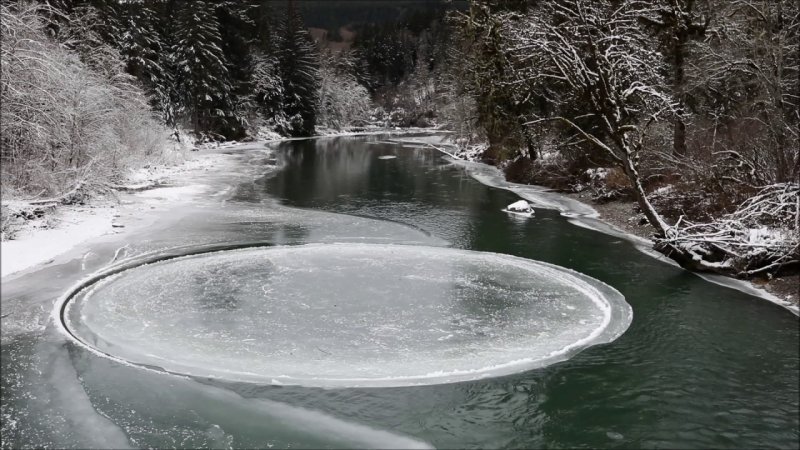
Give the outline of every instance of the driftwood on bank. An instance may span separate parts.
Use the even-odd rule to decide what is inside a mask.
[[[770,276],[785,271],[797,270],[800,265],[800,241],[798,237],[800,218],[800,183],[781,183],[764,187],[757,194],[746,201],[735,211],[709,223],[692,223],[681,218],[666,230],[665,236],[656,239],[654,247],[683,266],[692,270],[717,273],[742,278],[764,275]]]

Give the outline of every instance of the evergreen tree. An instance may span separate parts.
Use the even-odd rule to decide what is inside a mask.
[[[120,24],[122,31],[119,40],[121,53],[126,63],[126,71],[138,79],[142,84],[150,98],[151,106],[160,113],[165,124],[173,128],[175,127],[174,82],[173,76],[168,70],[170,59],[169,45],[165,41],[159,26],[159,11],[155,9],[158,2],[149,1],[147,2],[129,2],[121,5]]]
[[[259,28],[253,16],[257,15],[253,10],[259,9],[259,3],[254,0],[225,2],[217,9],[217,13],[222,41],[222,48],[226,58],[226,64],[230,77],[232,88],[232,100],[236,114],[236,121],[232,123],[234,127],[231,137],[242,137],[245,133],[245,115],[254,109],[254,90],[255,50],[260,41],[258,34]]]
[[[369,73],[369,79],[374,82],[369,85],[375,90],[398,83],[408,74],[414,71],[414,54],[416,45],[411,36],[411,32],[404,27],[389,22],[389,24],[372,24],[359,29],[354,46],[359,51],[358,55],[362,60],[361,64],[367,68]]]
[[[279,131],[292,136],[307,136],[314,133],[316,122],[316,108],[319,89],[319,69],[318,54],[299,12],[290,0],[280,31],[277,56],[283,88],[283,99],[282,110],[285,121],[279,125]]]
[[[229,137],[235,129],[236,118],[232,98],[232,87],[224,53],[214,4],[206,1],[196,1],[189,3],[183,3],[178,7],[173,50],[176,68],[176,83],[179,88],[179,95],[182,111],[190,120],[192,128],[197,135],[220,134]]]
[[[254,40],[253,45],[258,51],[271,54],[274,53],[276,40],[275,31],[275,13],[269,2],[257,0],[250,0],[254,3],[247,9],[247,13],[253,25],[253,32]]]
[[[265,120],[276,122],[281,122],[280,118],[283,117],[283,83],[277,58],[272,55],[264,53],[254,54],[253,79],[253,107]]]
[[[277,55],[277,37],[273,10],[268,2],[252,0],[253,3],[246,11],[253,28],[250,40],[251,68],[251,81],[250,85],[254,111],[268,121],[275,121],[276,117],[282,116],[282,102],[283,88]]]

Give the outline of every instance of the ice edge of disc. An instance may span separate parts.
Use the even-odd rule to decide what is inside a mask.
[[[57,300],[51,317],[66,337],[92,353],[130,367],[186,378],[200,378],[274,385],[297,385],[311,387],[397,387],[454,383],[506,376],[548,366],[565,360],[587,348],[612,342],[624,334],[632,321],[633,311],[620,292],[606,283],[574,270],[545,262],[499,253],[436,247],[396,244],[322,243],[276,246],[256,244],[230,244],[206,246],[189,253],[176,254],[165,251],[136,257],[99,271],[79,281]],[[178,363],[179,369],[170,369],[128,359],[109,353],[90,344],[73,332],[69,324],[69,311],[74,304],[72,300],[86,290],[94,290],[103,282],[121,275],[125,272],[148,265],[205,256],[211,254],[274,249],[332,247],[420,247],[429,249],[486,255],[502,259],[517,267],[535,265],[545,268],[550,275],[563,281],[567,280],[576,289],[588,297],[603,313],[603,322],[589,334],[541,358],[523,358],[496,365],[466,370],[438,371],[420,375],[393,377],[367,378],[363,377],[343,378],[302,377],[279,375],[269,375],[239,371],[228,371],[218,368],[203,374],[200,368]],[[617,309],[612,304],[612,299],[590,283],[594,283],[616,299]],[[612,319],[616,319],[614,330],[609,330]],[[181,247],[185,251],[191,248]]]

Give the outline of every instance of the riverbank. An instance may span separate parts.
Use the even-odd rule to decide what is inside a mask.
[[[616,200],[602,203],[594,202],[589,194],[585,193],[563,193],[562,195],[590,205],[599,213],[599,219],[628,233],[650,241],[654,230],[648,223],[641,221],[641,215],[635,211],[636,203],[632,201]],[[762,289],[781,300],[797,307],[800,306],[800,275],[790,275],[771,279],[759,279],[747,280],[754,288]]]
[[[136,216],[142,217],[150,210],[171,207],[202,193],[203,185],[197,181],[202,175],[217,171],[223,171],[226,165],[225,150],[246,143],[232,142],[199,144],[190,151],[188,147],[160,164],[153,164],[132,172],[118,189],[104,194],[98,194],[78,204],[57,204],[41,207],[29,202],[18,200],[3,201],[3,209],[20,216],[4,233],[0,255],[0,276],[5,277],[53,262],[56,257],[83,243],[106,235],[118,233],[130,225],[129,217]],[[271,144],[296,139],[310,139],[389,134],[394,135],[414,134],[432,131],[430,129],[408,128],[404,129],[373,129],[358,131],[336,131],[326,130],[326,133],[305,138],[288,138],[275,134],[262,136],[254,145]]]
[[[24,218],[13,226],[7,239],[2,241],[2,249],[0,263],[0,273],[5,277],[53,262],[54,258],[83,243],[107,235],[121,232],[130,222],[131,217],[142,218],[148,211],[171,207],[185,200],[187,196],[197,194],[202,186],[195,182],[201,174],[221,169],[224,165],[216,152],[186,152],[182,159],[168,164],[151,165],[131,173],[119,190],[97,195],[79,204],[55,205]],[[14,211],[35,212],[35,206],[23,201],[4,202],[4,207]]]
[[[99,195],[83,205],[61,205],[45,214],[26,219],[14,233],[13,239],[3,241],[0,271],[4,277],[52,262],[55,257],[84,242],[109,234],[120,232],[126,225],[120,212],[121,201],[118,194]],[[131,192],[125,202],[136,204],[132,210],[141,213],[149,209],[164,208],[180,203],[189,196],[198,194],[202,187],[194,182],[202,173],[221,169],[220,153],[207,150],[230,148],[238,143],[222,143],[203,146],[196,152],[186,152],[183,160],[170,164],[151,166],[133,173],[127,181]],[[593,202],[588,193],[556,193],[542,188],[538,195],[546,193],[550,197],[563,197],[598,212],[598,219],[626,233],[649,241],[651,232],[649,225],[643,224],[630,201]],[[763,297],[790,308],[795,314],[800,304],[800,276],[794,275],[770,280],[730,281],[744,283],[761,292]],[[392,139],[397,142],[409,145],[430,145],[455,159],[458,155],[438,134],[431,137]],[[430,132],[431,129],[374,130],[315,136],[304,139],[383,134],[402,135]],[[276,143],[290,138],[274,137],[260,142]],[[14,205],[18,209],[26,205]]]
[[[479,153],[473,148],[461,148],[440,136],[400,140],[396,142],[412,145],[428,145],[453,159],[467,165],[473,177],[485,184],[510,190],[542,207],[552,208],[593,221],[599,221],[607,226],[597,229],[606,233],[627,235],[640,249],[653,256],[673,264],[675,263],[652,249],[652,230],[642,214],[635,211],[635,205],[633,201],[619,199],[601,203],[595,202],[587,191],[576,193],[562,192],[540,186],[512,183],[505,180],[505,174],[499,168],[475,161]],[[800,275],[794,275],[771,279],[760,279],[742,280],[715,274],[707,274],[697,273],[697,275],[711,282],[743,291],[777,304],[789,310],[796,315],[800,315]]]

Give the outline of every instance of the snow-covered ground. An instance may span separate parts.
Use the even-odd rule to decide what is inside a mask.
[[[116,199],[109,196],[98,196],[88,205],[71,205],[59,206],[54,212],[39,219],[27,221],[14,234],[13,239],[0,242],[0,274],[4,277],[51,262],[54,258],[87,241],[114,233],[132,223],[129,217],[141,218],[149,210],[159,209],[182,203],[204,193],[204,186],[196,181],[198,174],[218,169],[225,163],[218,153],[190,152],[182,162],[147,167],[131,173],[124,187],[131,190],[145,189],[130,193],[120,193]],[[5,202],[14,208],[19,209],[24,205]]]
[[[152,165],[133,171],[128,175],[122,188],[135,192],[117,194],[118,199],[107,196],[94,197],[89,205],[65,205],[39,219],[27,220],[13,234],[13,238],[0,242],[0,276],[4,277],[52,262],[54,258],[85,242],[118,232],[123,228],[132,226],[127,218],[133,216],[139,219],[151,209],[164,208],[190,201],[192,197],[204,195],[206,186],[197,181],[199,174],[210,171],[224,171],[225,159],[217,152],[207,150],[231,148],[240,144],[235,142],[202,144],[197,146],[200,150],[196,152],[182,151],[181,155],[162,164]],[[427,129],[410,128],[398,130],[376,129],[357,132],[345,132],[330,130],[319,130],[324,134],[315,137],[391,134],[410,134],[431,131]],[[274,133],[264,131],[259,136],[259,142],[275,142],[289,139]],[[8,201],[2,203],[14,210],[23,210],[31,207],[23,202]]]
[[[3,277],[50,261],[53,257],[63,253],[81,243],[108,233],[113,230],[112,223],[115,210],[114,206],[100,206],[98,207],[66,207],[58,211],[56,217],[37,220],[36,224],[28,223],[13,240],[3,241],[0,245],[3,249],[0,253],[0,271]]]

